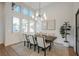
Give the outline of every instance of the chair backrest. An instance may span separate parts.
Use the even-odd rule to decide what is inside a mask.
[[[28,38],[31,44],[35,44],[35,41],[33,35],[29,35]]]
[[[37,36],[37,42],[38,46],[43,47],[41,48],[45,48],[45,41],[44,37]]]
[[[24,34],[25,39],[28,41],[30,41],[28,39],[28,35],[26,34]]]

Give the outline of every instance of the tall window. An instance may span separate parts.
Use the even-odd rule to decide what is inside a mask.
[[[13,32],[19,32],[20,30],[20,19],[16,17],[13,17]]]
[[[29,21],[29,24],[27,19],[21,19],[21,18],[13,17],[13,29],[12,30],[13,30],[13,32],[19,32],[21,30],[22,32],[28,32],[29,31],[30,33],[33,33],[35,30],[34,30],[34,24],[35,22],[32,20]],[[26,7],[22,7],[21,5],[17,5],[16,3],[12,3],[12,11],[16,12],[18,17],[19,16],[20,17],[21,15],[24,17],[26,16],[29,16],[29,18],[32,17],[32,15],[33,13],[32,10],[30,10],[29,8]],[[21,15],[18,15],[19,12]],[[21,22],[20,19],[23,21]],[[16,15],[16,14],[15,14]]]
[[[30,20],[29,26],[30,24],[29,31],[30,33],[34,33],[34,21],[32,20]]]
[[[28,30],[28,21],[26,19],[22,19],[22,32],[27,32]]]

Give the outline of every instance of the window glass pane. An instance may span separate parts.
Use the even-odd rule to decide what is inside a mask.
[[[22,19],[22,32],[27,32],[28,28],[28,21],[26,19]]]
[[[16,17],[13,17],[13,32],[19,32],[20,30],[20,19]]]
[[[29,29],[30,27],[30,32],[33,33],[34,33],[34,21],[30,20],[30,25]]]
[[[29,16],[32,16],[32,12],[33,11],[29,10]]]
[[[18,13],[20,13],[21,8],[19,7],[21,6],[15,5],[14,7],[14,11]]]
[[[28,9],[24,8],[23,7],[22,12],[23,14],[27,16],[28,16]]]

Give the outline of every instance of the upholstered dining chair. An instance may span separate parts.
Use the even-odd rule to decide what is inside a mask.
[[[37,44],[34,36],[33,35],[29,35],[28,38],[30,42],[30,49],[32,45],[33,47],[34,45],[34,52],[36,50],[36,46]]]
[[[46,43],[45,38],[44,36],[40,37],[42,36],[37,36],[37,40],[38,52],[39,54],[39,48],[42,48],[44,52],[44,56],[46,56],[46,51],[48,47],[50,50],[50,45],[51,47],[50,43]]]

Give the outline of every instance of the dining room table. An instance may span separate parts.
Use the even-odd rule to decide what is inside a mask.
[[[43,33],[39,34],[40,33],[34,35],[37,36],[44,37],[47,44],[48,43],[53,43],[54,41],[57,37],[52,35],[48,35]]]
[[[55,36],[46,35],[45,38],[46,43],[49,43],[54,41],[57,37]]]

